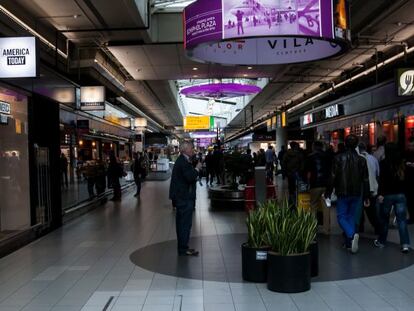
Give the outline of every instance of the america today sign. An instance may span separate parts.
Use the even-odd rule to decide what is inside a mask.
[[[38,57],[36,41],[36,37],[9,37],[5,38],[0,38],[0,78],[26,78],[37,77]]]

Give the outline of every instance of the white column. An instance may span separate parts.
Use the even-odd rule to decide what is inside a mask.
[[[287,147],[287,132],[286,128],[277,128],[276,131],[276,153],[278,153],[283,145]]]

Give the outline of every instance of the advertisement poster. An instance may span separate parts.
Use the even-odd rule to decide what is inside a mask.
[[[203,42],[222,40],[222,5],[221,0],[199,0],[188,6],[184,12],[184,22],[185,26],[184,39],[187,48],[191,47]]]
[[[309,36],[322,36],[320,16],[321,16],[320,0],[227,0],[223,2],[223,8],[224,38],[233,38],[259,36],[292,35]]]

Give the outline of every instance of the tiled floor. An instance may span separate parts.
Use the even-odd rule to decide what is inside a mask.
[[[291,295],[274,293],[267,290],[265,285],[223,282],[189,279],[155,273],[133,264],[129,258],[132,253],[146,246],[174,239],[175,235],[174,213],[168,200],[168,182],[148,182],[143,186],[141,202],[132,196],[132,191],[124,196],[122,203],[107,203],[101,208],[70,223],[62,228],[0,260],[0,311],[28,310],[32,311],[129,310],[153,311],[168,310],[213,311],[310,310],[363,310],[367,311],[404,310],[414,310],[414,266],[387,274],[349,280],[312,283],[312,291]],[[194,222],[193,235],[198,236],[208,236],[245,233],[244,212],[209,211],[205,188],[201,188]],[[372,248],[372,262],[382,255],[379,250]],[[390,238],[396,239],[395,229]],[[158,258],[168,263],[168,258]],[[402,256],[396,249],[395,256]]]

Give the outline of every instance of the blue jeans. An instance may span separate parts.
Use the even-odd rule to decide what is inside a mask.
[[[178,252],[181,254],[185,253],[188,249],[188,245],[192,226],[192,220],[193,212],[195,205],[195,201],[193,200],[182,201],[182,200],[175,201],[176,213],[176,230],[178,245]]]
[[[378,240],[383,244],[386,242],[388,233],[389,221],[390,213],[393,205],[397,221],[399,230],[400,242],[401,245],[410,245],[410,240],[407,225],[407,203],[406,198],[404,194],[393,194],[384,196],[383,204],[380,204],[379,212],[380,228],[380,232]]]
[[[363,207],[364,203],[363,202],[363,198],[361,197],[359,197],[359,202],[357,206],[356,205],[355,216],[355,223],[356,229],[358,228],[359,230],[359,225],[360,225],[363,212]]]
[[[358,196],[346,196],[342,197],[338,197],[336,209],[337,209],[337,219],[338,223],[344,232],[346,236],[347,240],[347,244],[350,244],[351,239],[352,240],[355,233],[355,213],[357,209],[359,204],[361,204],[361,198]],[[351,245],[347,245],[348,247]]]

